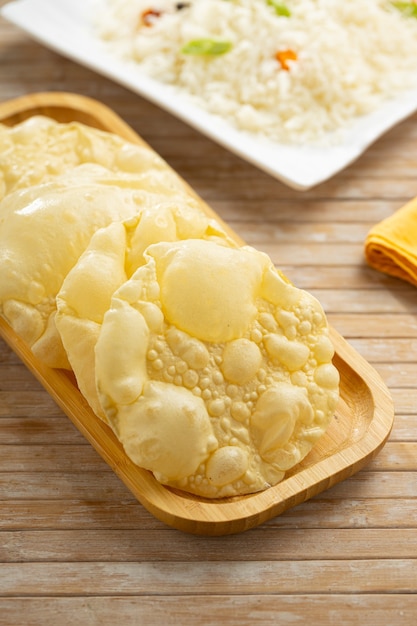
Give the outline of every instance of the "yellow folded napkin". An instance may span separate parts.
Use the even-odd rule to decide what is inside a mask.
[[[381,222],[371,229],[365,241],[365,257],[370,266],[380,271],[407,281],[417,286],[417,196],[391,216]]]

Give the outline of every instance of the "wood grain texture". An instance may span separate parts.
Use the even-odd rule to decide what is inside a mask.
[[[358,161],[326,183],[303,194],[290,189],[232,155],[145,100],[41,46],[0,18],[0,99],[5,101],[34,92],[68,91],[99,99],[113,110],[153,147],[242,238],[271,254],[284,270],[298,286],[311,290],[322,299],[333,327],[370,362],[389,388],[395,409],[394,425],[386,446],[363,470],[326,491],[247,532],[225,537],[197,537],[167,528],[141,505],[89,444],[7,345],[0,339],[0,452],[11,446],[0,467],[0,626],[147,625],[200,625],[333,624],[384,626],[415,626],[417,613],[417,462],[414,452],[417,441],[417,356],[413,342],[417,320],[417,294],[415,288],[371,270],[364,262],[361,238],[367,228],[390,215],[417,194],[417,114],[377,141]],[[89,541],[97,530],[93,556],[89,553]]]
[[[347,626],[357,626],[366,614],[370,624],[413,624],[417,610],[417,599],[408,593],[386,595],[382,592],[374,594],[368,593],[359,596],[347,594],[247,594],[224,595],[212,594],[181,597],[176,595],[157,597],[153,595],[135,596],[97,596],[65,598],[59,597],[33,598],[20,598],[0,600],[0,611],[10,619],[10,623],[18,623],[22,614],[28,616],[28,626],[43,624],[63,623],[67,626],[77,626],[81,624],[117,624],[122,614],[126,624],[146,624],[150,626],[188,624],[204,624],[208,626],[249,624],[253,626],[275,623],[284,624],[303,623],[307,612],[311,623],[330,626],[340,622]]]

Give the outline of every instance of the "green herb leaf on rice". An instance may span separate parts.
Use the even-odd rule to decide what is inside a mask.
[[[291,13],[287,6],[283,3],[278,1],[279,0],[267,0],[267,4],[270,6],[274,8],[276,14],[280,16],[289,17],[291,16]]]
[[[391,3],[395,8],[402,12],[405,16],[417,18],[417,4],[414,2],[395,1]]]
[[[202,39],[191,40],[180,49],[183,54],[203,56],[205,55],[210,56],[218,56],[227,53],[232,47],[231,42],[218,40],[214,40],[209,38],[200,38]]]

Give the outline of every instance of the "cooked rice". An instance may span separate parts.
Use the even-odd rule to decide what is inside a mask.
[[[192,0],[183,4],[167,0],[100,0],[97,11],[99,36],[107,42],[115,54],[136,63],[139,70],[157,80],[177,87],[200,107],[229,120],[240,129],[265,135],[278,142],[301,143],[319,143],[329,133],[346,129],[353,120],[378,108],[384,101],[417,84],[417,19],[406,16],[386,0],[283,0],[291,16],[279,16],[268,0]],[[218,56],[183,54],[182,47],[189,42],[201,38],[231,42],[231,50]],[[276,58],[276,52],[290,50],[297,58],[288,61],[286,70]],[[148,26],[141,24],[141,15],[150,9],[157,10],[161,14],[150,17],[152,24]],[[178,9],[179,4],[187,5]]]

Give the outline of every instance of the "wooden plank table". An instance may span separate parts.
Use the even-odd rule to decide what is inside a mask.
[[[96,98],[111,108],[144,138],[246,242],[264,251],[299,286],[319,297],[334,328],[376,369],[390,389],[396,411],[394,427],[385,448],[365,469],[329,490],[254,529],[238,535],[210,538],[186,534],[164,525],[143,508],[76,429],[6,344],[0,341],[0,625],[186,624],[293,624],[307,620],[316,624],[415,624],[417,615],[417,293],[415,287],[375,272],[364,263],[363,242],[369,229],[417,194],[417,114],[382,137],[356,163],[326,183],[306,192],[294,191],[231,154],[145,100],[36,43],[4,20],[0,20],[0,101],[39,91],[68,91]]]

